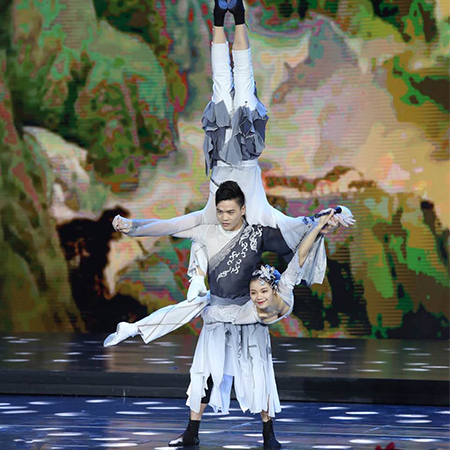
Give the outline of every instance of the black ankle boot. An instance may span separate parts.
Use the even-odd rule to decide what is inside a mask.
[[[240,25],[245,24],[245,9],[243,4],[243,0],[229,0],[228,3],[228,10],[233,14],[235,21],[235,25]]]
[[[214,22],[214,26],[221,27],[225,26],[224,25],[224,19],[226,14],[228,10],[228,2],[225,0],[215,0],[214,5],[213,16]]]
[[[273,428],[273,422],[271,418],[268,422],[263,422],[263,429],[264,449],[267,450],[271,450],[280,449],[281,445],[276,439]]]
[[[198,431],[199,431],[200,421],[193,420],[189,420],[188,425],[184,433],[177,438],[169,442],[169,447],[183,447],[194,446],[199,444]]]

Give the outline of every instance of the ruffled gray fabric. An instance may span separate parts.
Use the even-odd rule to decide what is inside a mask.
[[[230,396],[233,380],[237,399],[242,410],[256,414],[268,410],[269,415],[273,417],[281,411],[273,367],[270,338],[268,327],[260,324],[242,325],[242,326],[219,322],[204,325],[200,334],[190,372],[191,382],[187,392],[188,396],[187,404],[194,412],[200,412],[201,400],[205,395],[208,377],[212,377],[213,385],[209,404],[215,412],[229,413]]]
[[[205,136],[203,148],[205,159],[207,176],[214,163],[219,160],[227,163],[233,166],[238,166],[244,161],[258,158],[265,147],[265,132],[266,124],[268,120],[267,111],[263,104],[259,100],[255,110],[251,110],[245,106],[239,107],[231,118],[223,100],[217,104],[210,101],[204,111],[202,119],[202,127],[205,132]],[[225,144],[225,137],[226,129],[231,127],[232,131],[232,138]]]

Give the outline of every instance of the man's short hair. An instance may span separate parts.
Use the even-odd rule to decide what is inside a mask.
[[[221,183],[216,193],[215,198],[215,202],[216,206],[221,202],[227,200],[235,200],[238,204],[241,208],[245,203],[245,198],[244,194],[238,184],[234,181],[226,181]]]

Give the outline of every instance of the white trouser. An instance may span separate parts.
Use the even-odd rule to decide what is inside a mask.
[[[212,67],[213,90],[212,101],[216,104],[224,101],[231,118],[236,109],[241,106],[246,106],[251,110],[256,109],[257,99],[255,92],[255,83],[253,75],[253,71],[251,55],[251,49],[232,51],[234,64],[234,71],[232,71],[230,62],[229,47],[228,43],[220,44],[212,43],[211,51]],[[233,86],[234,88],[234,99],[233,96]]]

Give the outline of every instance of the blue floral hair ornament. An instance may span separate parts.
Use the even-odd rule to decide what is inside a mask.
[[[259,269],[254,271],[252,275],[253,277],[257,277],[261,280],[268,283],[272,287],[270,288],[274,288],[278,285],[281,275],[278,270],[274,267],[269,265],[262,265]]]

